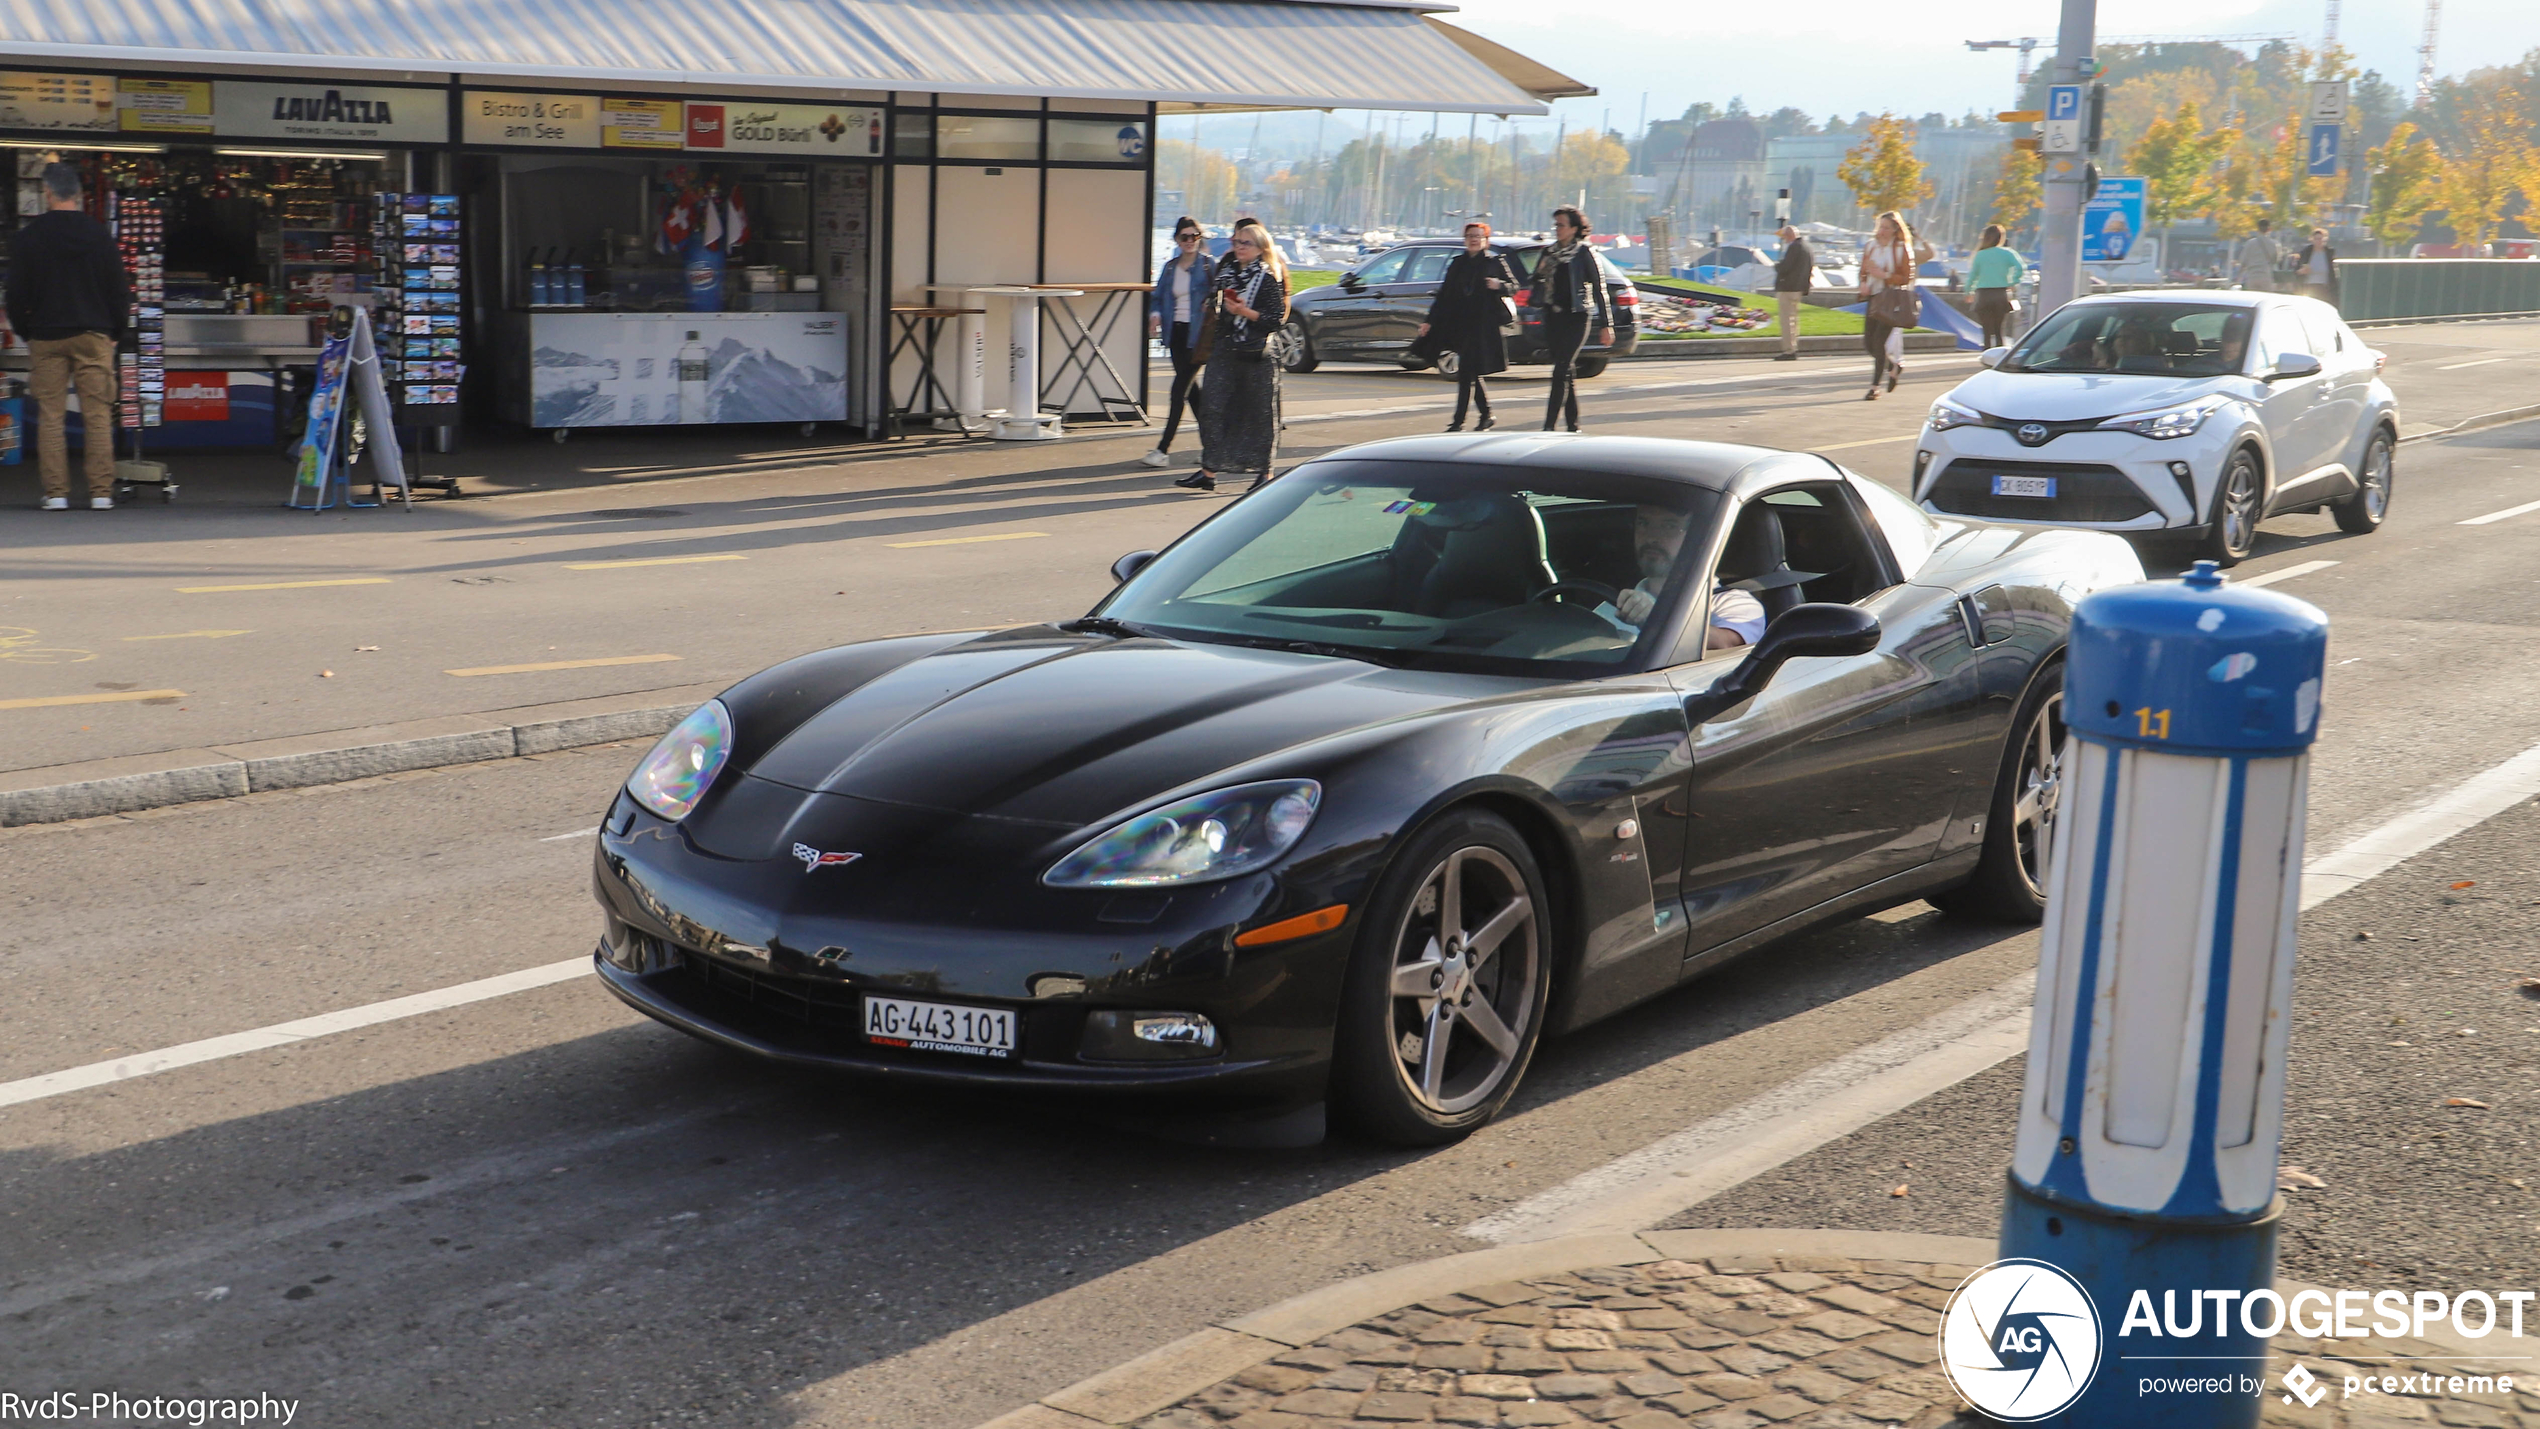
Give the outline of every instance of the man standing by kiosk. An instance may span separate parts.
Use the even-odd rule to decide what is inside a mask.
[[[41,180],[48,211],[26,223],[14,238],[5,305],[11,326],[29,342],[32,355],[30,381],[38,415],[38,450],[45,511],[67,510],[70,503],[65,421],[67,398],[75,383],[80,398],[84,428],[84,476],[91,509],[111,509],[114,468],[115,348],[130,312],[130,289],[112,237],[102,223],[82,212],[80,176],[69,164],[47,164]]]

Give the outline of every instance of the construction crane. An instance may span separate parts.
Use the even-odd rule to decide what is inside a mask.
[[[2418,52],[2419,63],[2415,94],[2416,105],[2423,106],[2431,103],[2435,74],[2435,58],[2438,39],[2441,8],[2441,0],[2427,0],[2422,36]]]
[[[2341,0],[2327,0],[2324,26],[2323,51],[2336,48],[2341,10]]]
[[[2017,49],[2019,56],[2019,65],[2014,100],[2014,106],[2024,100],[2032,73],[2032,57],[2036,47],[2048,42],[2040,37],[2025,37],[2014,40],[1977,42],[1973,41],[1963,42],[1970,51],[1982,51],[1998,49]]]
[[[2115,35],[2098,37],[2099,43],[2146,44],[2213,43],[2229,45],[2257,44],[2298,40],[2300,36],[2287,32],[2262,33],[2193,35]]]

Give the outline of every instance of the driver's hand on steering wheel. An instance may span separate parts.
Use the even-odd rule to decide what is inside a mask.
[[[1619,591],[1613,601],[1619,616],[1626,623],[1637,626],[1643,623],[1654,608],[1656,597],[1636,587]]]

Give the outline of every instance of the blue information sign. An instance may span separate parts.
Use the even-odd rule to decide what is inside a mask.
[[[2342,125],[2333,123],[2316,123],[2310,126],[2308,147],[2307,172],[2310,177],[2334,177],[2340,169]]]
[[[2143,177],[2111,176],[2102,178],[2096,193],[2088,202],[2083,213],[2082,258],[2084,262],[2124,262],[2144,229],[2146,181]]]

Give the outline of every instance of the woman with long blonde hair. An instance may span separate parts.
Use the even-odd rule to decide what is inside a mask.
[[[1213,317],[1195,414],[1201,442],[1200,469],[1174,484],[1197,490],[1215,490],[1217,474],[1252,475],[1254,487],[1267,480],[1273,468],[1279,424],[1279,370],[1267,351],[1267,340],[1287,318],[1287,269],[1269,233],[1257,220],[1245,218],[1234,225],[1229,250],[1213,273]]]
[[[1883,379],[1886,391],[1893,392],[1901,375],[1902,332],[1912,327],[1919,299],[1915,289],[1915,245],[1913,235],[1900,214],[1890,209],[1877,214],[1875,235],[1861,256],[1859,291],[1866,303],[1864,345],[1873,359],[1873,373],[1864,400],[1876,400]],[[1903,299],[1880,300],[1882,294],[1901,291]]]

